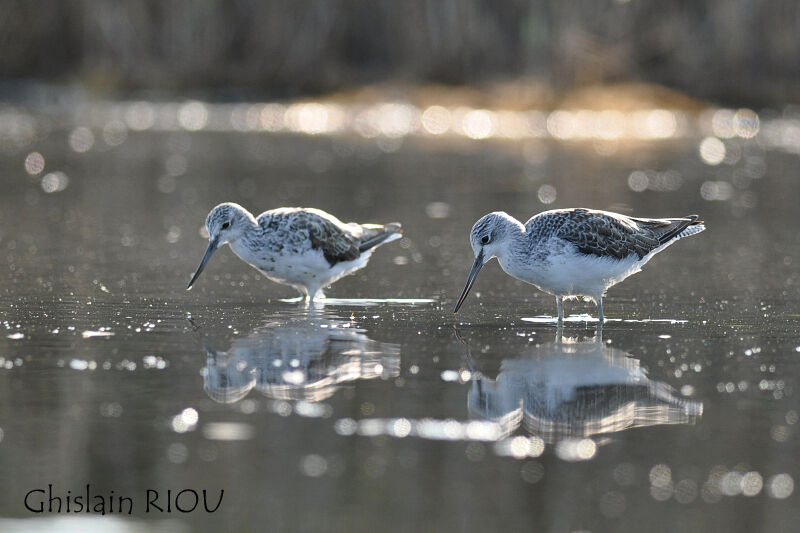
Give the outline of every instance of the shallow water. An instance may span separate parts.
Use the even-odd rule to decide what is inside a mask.
[[[222,131],[135,131],[81,127],[79,118],[50,123],[34,112],[35,134],[15,145],[6,139],[0,164],[6,186],[0,202],[0,395],[0,527],[13,531],[62,526],[75,515],[33,514],[23,506],[26,493],[53,485],[53,494],[65,498],[67,491],[131,497],[134,513],[100,519],[84,513],[74,527],[108,529],[338,531],[640,531],[644,522],[653,531],[792,531],[800,529],[798,446],[800,318],[797,156],[788,137],[779,149],[756,138],[722,138],[724,161],[704,158],[702,130],[661,141],[445,140],[412,135],[399,139],[365,138],[348,133],[324,136]],[[451,312],[472,262],[466,235],[473,221],[499,208],[523,219],[546,208],[584,205],[653,217],[701,214],[709,230],[676,244],[606,296],[608,322],[597,336],[594,305],[569,301],[564,329],[554,327],[554,299],[504,275],[495,262],[485,268],[458,316]],[[304,307],[290,289],[269,283],[225,249],[217,253],[191,292],[183,291],[206,247],[200,229],[210,207],[228,199],[256,211],[284,205],[314,205],[348,220],[404,223],[405,239],[378,249],[366,269],[333,285],[324,305]],[[213,503],[226,492],[216,513],[147,510],[147,490],[176,493],[182,489],[207,490]]]

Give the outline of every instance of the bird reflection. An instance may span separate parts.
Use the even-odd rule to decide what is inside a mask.
[[[502,360],[495,380],[475,371],[468,397],[468,407],[471,413],[501,424],[503,435],[509,435],[520,427],[550,443],[566,439],[575,439],[616,432],[630,428],[666,424],[692,424],[702,415],[703,403],[678,397],[668,384],[649,379],[637,360],[624,351],[604,345],[599,336],[589,341],[572,342],[561,339],[559,330],[556,341],[530,348],[521,356]]]
[[[290,400],[321,401],[331,396],[343,383],[360,379],[388,378],[399,376],[400,358],[400,346],[371,340],[351,322],[313,313],[305,316],[297,316],[269,322],[253,330],[248,336],[234,339],[227,351],[214,350],[206,346],[207,362],[204,374],[204,388],[210,398],[221,403],[234,403],[244,398],[254,388],[271,399]]]

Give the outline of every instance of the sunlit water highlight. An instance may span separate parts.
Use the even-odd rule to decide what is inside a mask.
[[[62,108],[39,108],[36,116],[20,108],[8,107],[0,111],[0,141],[27,144],[36,138],[39,122],[45,117],[56,124],[74,120],[79,125],[70,132],[69,145],[77,153],[87,153],[100,139],[111,147],[125,143],[127,132],[161,132],[282,133],[321,136],[354,134],[364,138],[400,139],[410,136],[464,138],[470,140],[502,139],[514,141],[549,138],[565,141],[606,141],[636,140],[648,142],[698,137],[707,134],[700,146],[700,154],[711,166],[721,163],[725,156],[724,140],[757,138],[764,147],[798,153],[797,140],[800,133],[800,118],[790,110],[781,116],[775,112],[767,112],[765,118],[750,109],[713,109],[699,113],[675,109],[643,109],[631,111],[577,109],[551,111],[539,109],[517,110],[452,107],[437,104],[423,107],[404,101],[389,101],[370,104],[312,101],[290,103],[276,102],[259,102],[224,104],[198,101],[164,102],[133,101],[78,104],[67,115]],[[30,156],[26,161],[26,169],[33,174],[39,174],[46,164],[40,154]]]
[[[328,306],[356,306],[365,307],[388,304],[405,305],[418,305],[436,303],[436,299],[426,298],[337,298],[327,297],[323,299],[316,300],[310,305],[315,308],[319,309]],[[303,297],[288,298],[280,299],[281,302],[295,304],[303,301]]]
[[[74,516],[16,519],[0,518],[0,529],[5,532],[14,533],[48,533],[54,531],[70,533],[74,532],[97,533],[146,533],[154,530],[166,533],[187,533],[191,531],[190,525],[177,519],[146,520],[133,520],[108,516],[84,517]]]
[[[687,320],[663,318],[643,319],[605,317],[605,323],[654,323],[677,324],[687,324]],[[598,317],[587,314],[581,314],[575,315],[565,316],[563,320],[566,323],[598,323]],[[542,315],[533,317],[523,317],[519,319],[523,321],[536,324],[557,324],[559,318],[547,315]]]

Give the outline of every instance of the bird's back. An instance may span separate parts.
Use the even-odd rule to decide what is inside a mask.
[[[309,249],[320,249],[331,266],[339,262],[352,261],[360,257],[362,253],[394,238],[399,238],[401,227],[399,223],[385,225],[349,223],[345,223],[327,212],[312,208],[279,208],[262,213],[257,220],[262,232],[267,240],[287,244],[298,252]]]
[[[580,208],[547,211],[534,216],[525,224],[526,230],[534,240],[557,237],[575,245],[579,252],[588,255],[623,259],[635,254],[640,260],[675,240],[701,231],[705,228],[696,214],[684,218],[654,219],[636,218],[610,212]]]

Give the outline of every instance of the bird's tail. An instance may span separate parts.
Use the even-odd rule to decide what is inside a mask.
[[[686,237],[705,230],[704,222],[700,220],[698,215],[690,215],[682,218],[662,219],[633,219],[638,223],[648,227],[656,233],[660,246],[671,241]]]
[[[705,226],[703,221],[699,220],[699,216],[695,214],[696,215],[690,215],[681,219],[670,219],[673,225],[672,225],[671,229],[659,237],[659,242],[663,244],[670,241],[675,240],[695,234],[705,230]]]
[[[361,243],[359,245],[359,251],[363,252],[388,242],[401,238],[402,234],[402,227],[400,223],[390,223],[385,225],[365,224],[361,225],[363,231]]]

